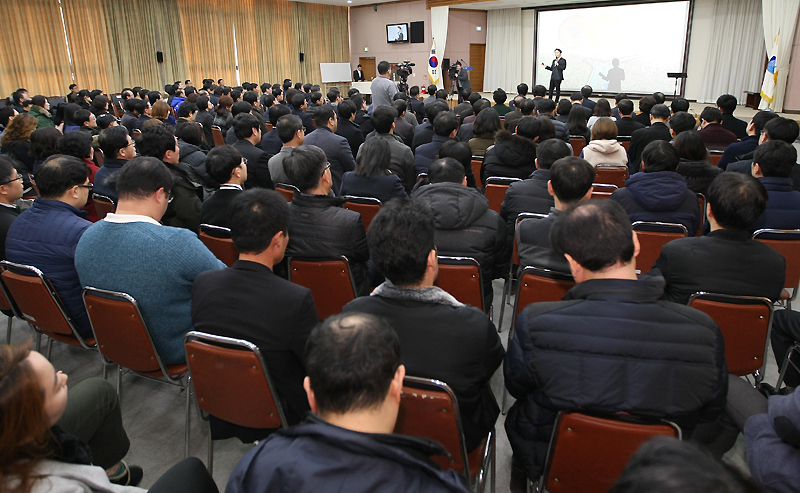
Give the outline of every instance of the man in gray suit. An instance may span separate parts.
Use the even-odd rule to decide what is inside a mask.
[[[456,68],[456,79],[457,89],[459,97],[459,103],[463,102],[469,95],[472,91],[471,83],[468,76],[468,71],[463,69],[461,62],[456,62],[455,66]]]
[[[341,186],[342,178],[345,172],[355,170],[355,163],[350,146],[347,139],[335,133],[338,127],[338,119],[336,113],[330,105],[323,105],[316,110],[314,116],[316,127],[315,131],[305,136],[304,144],[317,146],[323,150],[330,165],[334,193],[338,196]]]

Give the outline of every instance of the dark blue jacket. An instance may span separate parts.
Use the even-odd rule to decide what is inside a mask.
[[[75,250],[79,240],[85,231],[92,223],[82,218],[88,213],[60,201],[37,198],[31,207],[18,216],[9,229],[6,241],[6,257],[11,262],[34,266],[41,270],[50,281],[64,304],[68,314],[76,325],[82,336],[91,336],[91,329],[81,296],[82,288],[74,263]]]
[[[317,146],[323,150],[331,166],[330,168],[334,193],[339,194],[343,176],[345,172],[355,170],[356,164],[348,140],[342,136],[335,134],[329,127],[321,127],[306,136],[304,144]]]
[[[115,186],[107,185],[105,182],[108,178],[121,169],[127,162],[127,160],[115,159],[105,159],[103,165],[96,173],[94,179],[94,187],[93,192],[102,195],[108,196],[116,201],[117,197]]]
[[[431,142],[421,145],[416,149],[414,166],[416,174],[428,172],[428,168],[432,161],[435,160],[441,146],[446,142],[454,139],[448,137],[437,135],[433,135]]]
[[[311,116],[307,114],[307,113],[292,107],[291,114],[299,117],[303,125],[305,133],[308,134],[314,131],[316,127],[315,126]]]
[[[659,300],[663,293],[663,277],[646,280],[596,279],[579,283],[565,295],[563,302],[533,303],[518,315],[516,331],[507,351],[504,367],[505,386],[517,400],[507,415],[505,426],[516,460],[520,461],[530,478],[536,478],[542,471],[557,411],[578,409],[600,413],[627,412],[643,418],[666,418],[676,423],[687,433],[701,420],[713,419],[720,414],[726,402],[728,377],[721,332],[710,316],[686,306]]]
[[[352,493],[371,492],[467,492],[454,470],[443,472],[426,460],[427,456],[444,453],[443,448],[438,443],[422,438],[391,434],[372,434],[356,432],[332,425],[309,413],[304,423],[297,426],[279,431],[260,443],[243,457],[232,473],[225,489],[226,493],[272,492],[277,493],[314,493],[322,491],[336,491]]]
[[[793,190],[793,178],[767,177],[758,178],[767,190],[769,198],[766,209],[761,216],[752,227],[753,230],[768,228],[777,229],[800,229],[800,192]]]
[[[686,182],[682,176],[676,172],[666,171],[659,172],[640,172],[635,174],[626,181],[626,187],[616,190],[610,198],[617,201],[627,212],[632,222],[639,221],[651,221],[682,224],[687,228],[689,236],[694,236],[700,226],[701,212],[696,194],[688,189]]]
[[[394,198],[407,199],[408,196],[403,185],[398,176],[391,174],[390,175],[378,174],[369,177],[365,177],[357,175],[353,172],[346,172],[343,177],[340,196],[348,195],[377,198],[384,204]]]
[[[272,130],[262,136],[261,149],[269,155],[273,156],[279,153],[281,148],[283,147],[283,144],[279,137],[277,132],[277,128],[273,128]]]
[[[728,165],[728,164],[742,160],[744,156],[752,152],[757,148],[759,137],[754,135],[742,139],[740,142],[731,144],[726,147],[721,158],[717,166],[725,171]]]

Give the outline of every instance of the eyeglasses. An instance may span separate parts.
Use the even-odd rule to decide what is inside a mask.
[[[323,176],[325,172],[331,168],[331,164],[330,162],[326,162],[326,165],[321,174],[321,176]]]
[[[11,183],[18,180],[23,180],[23,176],[19,175],[17,177],[2,183],[0,183],[0,185],[3,185]]]
[[[93,184],[89,183],[90,184],[86,184],[76,185],[80,188],[85,188],[89,190],[92,190],[93,188]]]
[[[247,166],[248,162],[249,161],[245,158],[242,158],[242,160],[240,166]]]
[[[171,191],[167,193],[169,194],[169,196],[168,200],[168,204],[173,202],[174,198],[174,195],[172,191]]]

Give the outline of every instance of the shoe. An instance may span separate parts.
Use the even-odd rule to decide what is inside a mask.
[[[773,395],[779,394],[778,393],[775,388],[771,385],[763,382],[758,385],[757,390],[763,395],[768,398]]]
[[[125,461],[120,461],[121,466],[123,467],[124,471],[121,475],[113,478],[109,476],[109,481],[114,484],[125,486],[138,486],[143,477],[143,469],[139,466],[133,465],[129,467]]]

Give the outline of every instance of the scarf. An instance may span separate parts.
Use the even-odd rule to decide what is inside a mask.
[[[378,296],[393,299],[416,301],[446,305],[457,307],[462,307],[466,305],[458,301],[450,294],[438,287],[434,286],[420,289],[404,288],[396,286],[387,279],[371,293],[371,296]]]

